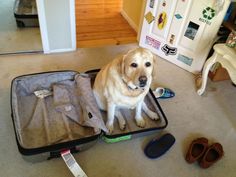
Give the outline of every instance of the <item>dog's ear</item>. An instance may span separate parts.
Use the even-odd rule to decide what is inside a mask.
[[[131,52],[135,51],[136,50],[138,49],[136,48],[129,50],[127,53],[119,57],[119,59],[118,66],[116,67],[120,68],[118,70],[121,74],[123,76],[125,72],[125,58],[129,56]]]
[[[118,70],[118,71],[122,77],[123,73],[124,75],[125,66],[124,62],[126,55],[123,55],[119,57],[119,61],[117,66]]]

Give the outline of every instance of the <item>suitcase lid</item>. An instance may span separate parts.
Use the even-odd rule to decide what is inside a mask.
[[[45,99],[38,98],[34,93],[37,90],[49,90],[53,86],[58,84],[60,86],[66,83],[68,86],[70,93],[74,91],[75,82],[74,81],[74,76],[78,74],[78,72],[72,71],[59,71],[55,72],[49,72],[26,75],[17,77],[12,81],[11,88],[11,103],[12,117],[17,143],[20,152],[25,155],[31,155],[48,151],[48,150],[53,151],[67,148],[73,146],[96,140],[101,135],[101,131],[94,132],[94,128],[83,127],[73,120],[69,118],[67,118],[69,116],[60,111],[61,105],[55,105],[55,97],[49,94]],[[75,98],[71,98],[74,104],[78,104]],[[61,98],[67,98],[62,93]],[[68,105],[64,105],[68,110]]]

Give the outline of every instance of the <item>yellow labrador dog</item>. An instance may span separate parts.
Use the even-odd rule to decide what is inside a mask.
[[[142,117],[141,113],[142,109],[151,119],[155,120],[159,119],[158,118],[157,114],[149,109],[144,102],[144,98],[148,92],[152,81],[152,76],[155,57],[149,50],[141,48],[137,48],[120,57],[116,58],[110,63],[103,67],[99,72],[96,77],[93,90],[95,97],[100,109],[107,111],[107,119],[106,126],[111,134],[113,130],[113,126],[114,118],[117,117],[119,123],[119,127],[123,130],[125,127],[125,121],[122,115],[119,111],[119,108],[123,108],[136,109],[135,114],[135,118],[136,122],[139,127],[145,127],[145,121]]]

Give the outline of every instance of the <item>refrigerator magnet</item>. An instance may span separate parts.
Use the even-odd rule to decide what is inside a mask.
[[[158,29],[162,30],[165,26],[167,22],[167,14],[164,12],[163,12],[159,14],[157,21],[157,25]]]
[[[152,21],[154,21],[155,18],[151,12],[149,11],[145,16],[145,18],[149,25]]]
[[[146,44],[158,50],[160,48],[161,42],[152,38],[148,36],[146,36],[145,43]]]
[[[165,54],[166,56],[171,55],[176,55],[177,53],[177,48],[169,46],[170,45],[165,44],[161,49]]]
[[[155,1],[156,0],[150,0],[149,7],[152,8],[154,7]]]

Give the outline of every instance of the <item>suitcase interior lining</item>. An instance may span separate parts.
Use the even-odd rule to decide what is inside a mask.
[[[76,73],[72,72],[66,72],[61,73],[47,74],[43,74],[28,76],[24,76],[16,79],[13,85],[12,90],[12,97],[14,124],[15,124],[18,140],[22,147],[27,148],[36,148],[59,143],[61,142],[65,142],[91,136],[96,135],[101,131],[95,133],[93,128],[79,125],[78,123],[69,118],[68,118],[66,122],[63,120],[63,116],[60,112],[56,111],[53,101],[53,96],[49,96],[43,99],[37,98],[33,92],[37,90],[46,89],[51,90],[54,84],[65,84],[73,90],[75,87],[74,77]],[[70,133],[68,131],[65,124],[69,125]],[[78,98],[74,97],[73,102]]]
[[[142,116],[145,120],[145,126],[144,128],[138,127],[134,118],[135,116],[135,110],[125,109],[120,109],[121,113],[126,121],[126,126],[125,130],[121,130],[119,127],[118,121],[119,120],[115,119],[114,126],[114,130],[112,134],[113,135],[132,132],[137,131],[141,131],[146,129],[150,129],[164,126],[165,125],[162,117],[159,111],[159,109],[156,105],[150,93],[147,93],[149,94],[145,97],[145,101],[146,105],[153,111],[156,112],[159,118],[158,120],[154,120],[150,119],[142,110]],[[106,112],[102,112],[103,118],[107,117],[106,114]]]

